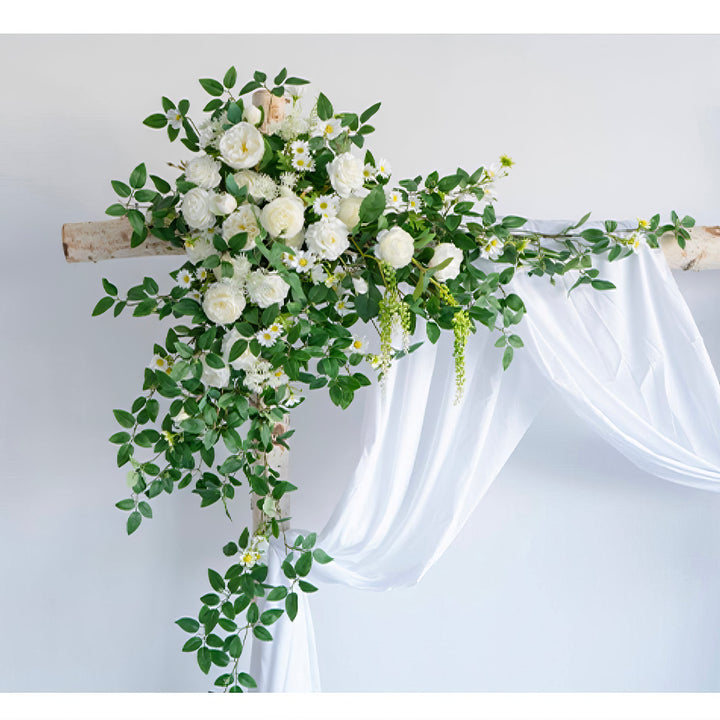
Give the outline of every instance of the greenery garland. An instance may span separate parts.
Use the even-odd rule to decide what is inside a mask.
[[[120,201],[107,209],[108,215],[128,217],[135,247],[151,235],[188,252],[184,264],[170,275],[176,283],[167,293],[149,276],[121,297],[113,284],[103,278],[105,294],[93,311],[177,318],[145,371],[143,393],[126,409],[113,410],[122,429],[109,439],[118,446],[117,465],[131,465],[127,478],[131,495],[116,506],[127,513],[127,532],[131,535],[152,512],[149,500],[190,486],[204,508],[221,502],[228,517],[237,489],[245,482],[263,520],[253,532],[248,526],[222,550],[233,562],[223,573],[208,569],[211,591],[202,596],[199,614],[176,621],[191,636],[181,649],[195,653],[200,670],[221,669],[214,685],[234,693],[257,685],[238,665],[250,636],[271,642],[273,624],[284,614],[296,618],[299,592],[317,591],[306,579],[314,563],[332,562],[311,533],[288,543],[278,502],[295,488],[267,463],[267,455],[277,444],[286,447],[292,431],[276,433],[276,426],[302,398],[302,388],[328,388],[332,403],[347,409],[358,390],[372,382],[359,368],[366,362],[383,378],[394,361],[421,345],[407,343],[421,317],[429,341],[435,344],[443,331],[452,331],[458,399],[462,393],[465,371],[464,356],[468,335],[481,329],[497,333],[504,369],[524,342],[515,331],[526,310],[522,299],[506,289],[518,267],[549,280],[572,271],[576,287],[585,283],[597,290],[613,289],[593,265],[593,256],[606,255],[610,261],[627,257],[643,242],[658,248],[658,237],[669,231],[683,247],[695,220],[672,213],[671,223],[661,225],[659,215],[621,233],[615,221],[606,221],[603,229],[582,229],[589,215],[554,237],[524,230],[526,219],[516,216],[495,217],[495,185],[514,163],[506,156],[493,166],[391,182],[390,164],[366,150],[361,160],[358,151],[374,128],[368,122],[381,106],[378,102],[361,113],[338,112],[322,92],[304,115],[301,96],[306,81],[281,71],[270,84],[262,71],[235,93],[237,70],[230,68],[222,80],[200,79],[210,97],[199,125],[189,117],[190,102],[162,98],[162,111],[143,120],[149,128],[163,128],[196,156],[175,166],[180,174],[171,182],[136,166],[127,182],[111,181]],[[289,97],[289,113],[274,123],[245,96],[261,89],[278,98]],[[270,536],[284,540],[283,585],[268,584],[266,556]],[[370,354],[363,331],[353,331],[361,322],[374,325],[380,337],[380,354]],[[137,459],[135,449],[150,451],[148,459]]]

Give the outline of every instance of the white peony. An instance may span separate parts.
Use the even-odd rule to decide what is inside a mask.
[[[234,236],[240,233],[247,233],[247,240],[245,245],[241,250],[249,250],[255,246],[255,242],[260,233],[260,229],[252,205],[248,203],[243,203],[231,214],[224,221],[222,227],[222,236],[227,242]]]
[[[222,265],[217,266],[213,271],[217,280],[242,288],[244,285],[251,268],[251,263],[245,256],[233,257],[228,253],[224,253],[221,258],[221,261],[230,263],[233,268],[233,275],[230,277],[222,277]]]
[[[377,237],[378,243],[375,250],[376,256],[393,267],[397,269],[404,267],[412,260],[414,252],[414,242],[412,236],[407,232],[401,228],[396,226],[388,230],[384,230],[379,233]]]
[[[446,266],[435,273],[433,277],[440,282],[455,278],[459,274],[463,257],[463,251],[451,243],[440,243],[435,249],[434,254],[428,264],[430,268],[437,266],[450,257],[451,262]]]
[[[212,227],[215,223],[215,216],[211,210],[210,195],[207,190],[200,188],[193,188],[186,193],[183,199],[181,206],[181,213],[188,226],[197,230],[206,230]]]
[[[216,387],[220,388],[225,387],[229,384],[230,376],[230,368],[225,364],[221,369],[213,368],[206,364],[204,357],[202,360],[202,369],[201,382],[207,386]]]
[[[207,232],[202,233],[191,237],[185,240],[185,249],[188,259],[194,264],[198,264],[216,252],[212,241],[211,235]]]
[[[220,325],[225,325],[235,322],[240,316],[246,304],[245,298],[241,289],[229,283],[214,283],[206,290],[202,304],[203,310],[210,321]]]
[[[249,274],[246,283],[246,287],[250,300],[262,308],[267,308],[274,304],[283,302],[289,290],[289,286],[281,276],[277,272],[266,273],[262,271],[254,271]]]
[[[234,211],[237,207],[237,201],[230,193],[212,193],[210,199],[210,210],[216,215],[228,215]]]
[[[219,171],[221,164],[206,154],[190,160],[186,165],[185,174],[187,181],[205,189],[211,189],[217,187],[221,181],[221,177]]]
[[[259,108],[254,105],[248,105],[243,112],[243,120],[252,125],[253,126],[258,126],[262,119],[262,112]]]
[[[360,221],[359,212],[362,201],[361,197],[351,197],[340,200],[339,208],[336,216],[350,229],[354,228]]]
[[[339,218],[332,218],[311,224],[307,229],[305,238],[308,248],[320,258],[328,260],[335,260],[349,247],[348,228]]]
[[[363,187],[364,177],[363,171],[364,167],[362,161],[351,154],[347,152],[336,157],[332,162],[327,165],[327,170],[330,181],[333,188],[342,198],[348,198],[353,192]]]
[[[249,123],[241,122],[227,130],[218,143],[218,148],[225,163],[236,170],[251,168],[261,161],[265,151],[264,139],[260,132]]]
[[[293,238],[302,231],[304,223],[304,203],[294,195],[275,199],[263,208],[261,215],[261,222],[272,238]]]

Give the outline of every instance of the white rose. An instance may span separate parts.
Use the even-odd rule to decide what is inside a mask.
[[[264,207],[261,214],[261,222],[272,238],[279,238],[295,237],[303,229],[304,219],[304,204],[298,197],[281,197],[274,200]]]
[[[222,236],[227,242],[234,236],[242,232],[247,233],[247,241],[242,250],[248,250],[254,247],[256,239],[260,233],[260,229],[252,205],[248,203],[243,203],[231,214],[224,221],[222,227]]]
[[[214,283],[206,290],[202,304],[203,310],[210,321],[220,325],[225,325],[235,322],[240,316],[246,304],[245,298],[241,289],[227,283]]]
[[[267,274],[261,271],[253,271],[248,277],[246,285],[248,294],[252,302],[263,308],[267,308],[274,304],[283,302],[289,290],[289,286],[278,273],[272,272]]]
[[[348,198],[354,191],[358,190],[363,186],[364,178],[363,170],[364,166],[361,160],[357,158],[350,153],[346,152],[336,157],[332,162],[327,165],[327,172],[332,186],[337,193],[343,198]]]
[[[339,218],[331,218],[311,224],[307,229],[305,238],[308,248],[322,259],[335,260],[349,247],[348,234],[348,228]]]
[[[221,261],[230,263],[233,268],[233,273],[232,277],[223,277],[222,272],[222,264],[213,269],[214,274],[218,281],[222,281],[233,285],[237,287],[243,287],[251,268],[251,264],[245,256],[233,257],[228,253],[224,253],[221,258]]]
[[[236,209],[237,205],[237,201],[230,193],[211,193],[210,200],[210,210],[216,215],[228,215]]]
[[[304,243],[305,237],[305,233],[301,230],[298,234],[292,237],[283,239],[283,244],[294,249],[300,249]]]
[[[221,181],[221,177],[219,171],[221,164],[206,154],[188,161],[185,171],[186,180],[204,189],[211,189],[217,186]]]
[[[365,279],[358,277],[353,277],[352,281],[356,294],[364,294],[368,292],[368,284]]]
[[[215,218],[210,206],[210,195],[207,190],[200,188],[193,188],[187,192],[182,201],[181,208],[182,215],[186,222],[191,228],[199,230],[206,230],[212,227],[215,223]]]
[[[414,242],[412,236],[401,228],[396,226],[388,230],[384,230],[379,233],[377,237],[378,241],[375,251],[376,256],[393,267],[397,269],[404,267],[410,262],[413,257],[414,251]]]
[[[219,369],[213,368],[206,364],[204,357],[202,360],[202,369],[201,382],[207,386],[216,387],[220,388],[225,387],[229,384],[230,376],[230,368],[226,365]]]
[[[185,249],[188,259],[194,264],[198,264],[210,256],[216,253],[211,237],[207,232],[197,235],[185,240]]]
[[[228,129],[217,144],[224,162],[231,167],[238,170],[250,168],[258,164],[264,155],[265,148],[263,136],[257,129],[248,123],[241,122]]]
[[[362,198],[358,197],[350,197],[341,200],[339,206],[337,217],[350,229],[354,228],[360,220],[359,213],[360,206],[362,202]]]
[[[430,268],[434,267],[451,257],[451,262],[446,266],[435,273],[433,277],[439,281],[443,282],[449,279],[454,279],[459,274],[463,257],[463,251],[451,243],[441,243],[435,249],[434,254],[428,264]]]
[[[243,112],[243,119],[248,123],[254,126],[259,125],[262,119],[262,113],[260,109],[254,105],[248,105]]]

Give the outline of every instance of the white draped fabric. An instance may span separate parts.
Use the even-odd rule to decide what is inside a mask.
[[[508,372],[502,372],[500,354],[491,335],[482,328],[470,338],[467,350],[467,381],[463,401],[455,406],[451,339],[444,338],[435,346],[428,343],[396,365],[383,392],[375,386],[367,414],[363,454],[350,484],[317,542],[335,561],[327,565],[314,565],[308,580],[316,584],[337,582],[365,589],[384,590],[416,584],[458,533],[527,430],[547,393],[555,387],[582,418],[639,467],[663,478],[703,488],[720,489],[720,387],[699,333],[661,252],[643,247],[634,257],[613,263],[600,260],[600,276],[615,283],[617,290],[597,291],[583,285],[567,294],[576,277],[560,278],[554,287],[545,279],[518,273],[510,288],[524,299],[529,312],[519,329],[528,347],[517,352]],[[321,689],[308,598],[301,593],[298,617],[291,623],[285,615],[273,627],[272,643],[254,642],[251,671],[263,691],[308,691]],[[270,582],[282,582],[282,547],[275,543],[269,550]],[[556,233],[567,225],[561,223],[531,223],[531,229]]]

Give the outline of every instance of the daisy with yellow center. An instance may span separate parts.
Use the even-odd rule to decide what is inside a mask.
[[[192,284],[193,280],[193,275],[187,270],[181,270],[177,277],[177,284],[181,287],[186,288],[190,288]]]
[[[292,160],[292,164],[293,168],[299,171],[309,171],[314,168],[314,164],[311,158],[303,155],[295,155]]]
[[[420,202],[417,196],[412,195],[408,197],[408,209],[414,212],[418,212],[420,208]]]
[[[324,195],[318,197],[313,204],[313,209],[317,214],[326,219],[336,216],[338,210],[339,204],[338,198],[331,195]]]
[[[259,331],[256,333],[255,337],[260,345],[264,347],[270,347],[275,344],[276,339],[280,336],[282,329],[279,324],[274,324],[269,327]]]
[[[249,550],[244,551],[240,558],[240,563],[246,567],[251,568],[255,566],[257,562],[261,559],[261,553],[251,549],[247,549]]]
[[[365,338],[355,337],[351,345],[351,349],[353,353],[364,353],[367,348],[367,343]]]
[[[196,271],[196,275],[197,279],[203,282],[208,278],[208,271],[206,268],[202,267]]]
[[[174,129],[180,129],[182,126],[183,115],[175,108],[171,108],[166,114],[170,126]]]
[[[310,157],[309,148],[309,144],[305,141],[293,141],[290,146],[291,155],[294,157],[303,157],[308,158]]]
[[[389,177],[392,171],[391,166],[388,160],[383,158],[383,159],[378,160],[376,167],[377,174],[385,178]]]
[[[403,202],[403,197],[401,191],[397,189],[392,190],[386,190],[386,196],[387,204],[390,208],[397,209],[401,209]]]
[[[650,224],[648,220],[644,219],[638,218],[638,226],[643,229],[648,229]]]
[[[365,181],[373,180],[376,175],[376,169],[369,163],[364,166],[363,170],[363,174]]]
[[[162,371],[166,371],[169,369],[169,365],[167,359],[159,355],[154,355],[150,364],[149,367],[154,370]]]

